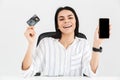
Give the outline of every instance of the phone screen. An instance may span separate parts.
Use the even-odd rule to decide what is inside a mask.
[[[109,38],[109,18],[100,18],[99,21],[99,38]]]

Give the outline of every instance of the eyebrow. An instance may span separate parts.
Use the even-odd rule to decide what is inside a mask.
[[[66,17],[69,17],[74,16],[71,14]],[[57,18],[63,18],[65,16],[60,16]]]

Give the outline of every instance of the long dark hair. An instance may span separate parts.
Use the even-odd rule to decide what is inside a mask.
[[[76,37],[79,32],[79,20],[76,13],[74,9],[68,6],[64,6],[66,7],[62,7],[58,8],[55,14],[55,24],[56,36],[55,34],[54,38],[59,38],[60,40],[61,36],[61,32],[58,28],[58,16],[59,12],[63,10],[67,10],[71,11],[74,15],[76,20],[76,27],[74,33]]]

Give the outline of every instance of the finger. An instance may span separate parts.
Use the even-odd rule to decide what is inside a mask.
[[[109,35],[111,35],[111,29],[109,32]]]
[[[35,31],[34,30],[30,30],[31,35],[32,34],[35,34]]]
[[[34,28],[27,28],[26,32],[27,31],[29,32],[34,31],[35,32]]]
[[[32,36],[36,34],[34,30],[32,29],[27,29],[24,34],[26,35],[24,36]]]
[[[29,34],[30,34],[34,35],[35,33],[35,31],[31,29],[29,30]]]
[[[98,34],[99,32],[99,26],[97,26],[95,33]]]
[[[95,30],[94,37],[95,40],[98,39],[98,34],[99,26],[97,26]]]
[[[109,36],[111,33],[112,25],[110,23],[109,28]]]
[[[30,27],[27,27],[27,29],[34,29],[36,27],[32,26],[28,26]]]
[[[99,26],[97,26],[96,30],[99,30]]]
[[[33,28],[35,26],[28,26],[28,28]]]
[[[112,25],[109,25],[109,30],[113,29],[112,28]]]
[[[24,34],[27,38],[29,35],[27,31],[25,31]]]

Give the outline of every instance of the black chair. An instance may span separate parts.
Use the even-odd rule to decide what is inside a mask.
[[[37,41],[37,45],[36,45],[37,47],[40,41],[41,40],[46,37],[53,37],[54,39],[54,35],[57,33],[55,32],[47,32],[40,34]],[[82,33],[78,33],[77,37],[87,39],[87,37]]]
[[[37,41],[37,45],[36,45],[37,47],[39,43],[43,38],[48,37],[53,37],[54,39],[54,37],[56,33],[57,32],[47,32],[40,34]],[[78,33],[77,37],[87,39],[87,37],[82,33]],[[38,72],[33,76],[40,76],[41,74],[42,73]]]

